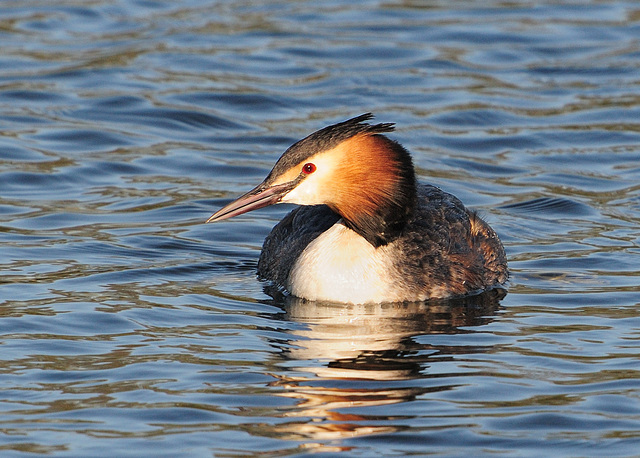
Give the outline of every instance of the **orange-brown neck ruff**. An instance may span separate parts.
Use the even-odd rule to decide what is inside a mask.
[[[328,184],[328,194],[327,205],[344,219],[345,225],[359,234],[375,247],[385,245],[399,236],[415,207],[416,195],[416,185],[414,171],[410,155],[400,144],[378,134],[361,133],[356,135],[341,143],[337,148],[344,150],[344,158],[337,167],[332,182]]]

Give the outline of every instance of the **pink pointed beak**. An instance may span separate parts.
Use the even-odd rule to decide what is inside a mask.
[[[271,186],[265,188],[263,183],[225,206],[212,215],[206,222],[206,223],[224,220],[247,212],[261,208],[280,202],[283,196],[295,186],[294,182],[290,182],[282,184]]]

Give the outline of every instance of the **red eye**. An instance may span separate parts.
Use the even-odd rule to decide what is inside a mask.
[[[308,175],[313,173],[316,171],[316,167],[315,164],[311,163],[307,163],[303,166],[302,171],[303,173]]]

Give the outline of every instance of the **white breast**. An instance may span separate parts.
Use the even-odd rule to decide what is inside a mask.
[[[375,248],[362,237],[339,221],[309,244],[297,260],[290,273],[287,288],[290,293],[298,297],[316,301],[325,301],[358,303],[397,301],[401,300],[390,274],[389,267],[390,263],[388,246]]]

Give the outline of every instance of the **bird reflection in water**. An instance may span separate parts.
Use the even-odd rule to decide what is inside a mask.
[[[298,400],[294,408],[285,412],[283,416],[299,419],[274,426],[278,435],[298,440],[303,439],[327,440],[391,432],[404,428],[400,417],[381,415],[378,409],[359,414],[358,409],[407,402],[427,393],[455,389],[455,385],[419,383],[411,384],[406,381],[456,374],[429,374],[430,366],[439,362],[455,360],[456,355],[483,353],[490,350],[490,346],[470,346],[447,344],[429,344],[426,335],[472,333],[477,331],[467,328],[481,326],[491,322],[505,293],[501,288],[478,295],[455,300],[430,302],[351,305],[312,302],[292,297],[282,298],[285,312],[283,319],[307,325],[303,329],[291,331],[295,338],[279,346],[291,375],[280,375],[278,381],[271,383],[284,389],[280,395]]]

